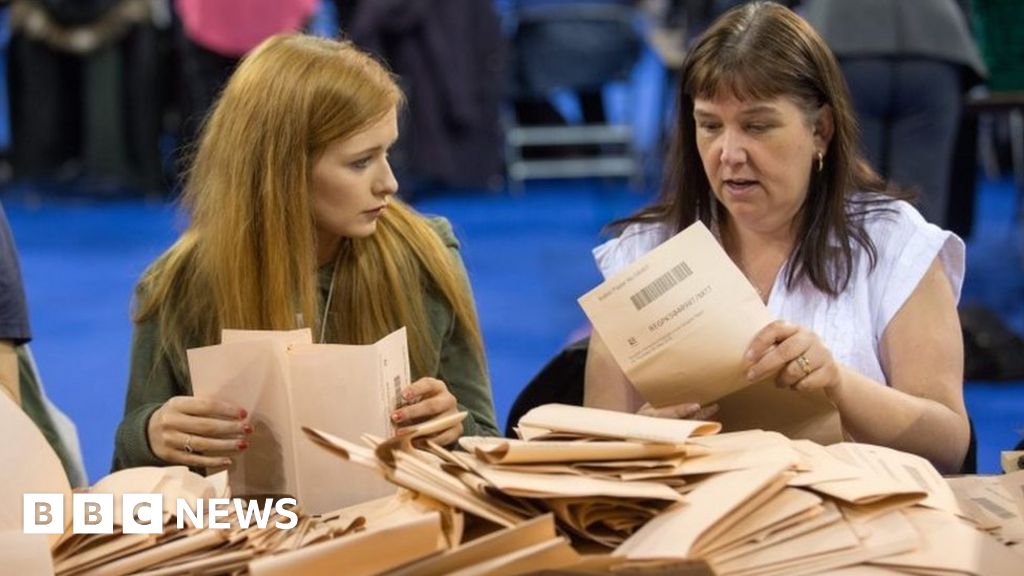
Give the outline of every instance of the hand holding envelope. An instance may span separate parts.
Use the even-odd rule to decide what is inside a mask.
[[[750,365],[744,356],[757,334],[774,320],[755,290],[703,224],[698,221],[580,298],[579,302],[620,368],[643,397],[655,408],[691,403],[703,406],[717,402],[720,408],[716,416],[727,430],[759,428],[780,431],[791,437],[810,438],[824,444],[842,440],[838,414],[823,392],[798,393],[772,385],[776,374],[764,374],[760,382],[751,383],[746,376]]]
[[[300,434],[301,426],[312,426],[354,441],[366,432],[385,438],[394,432],[391,417],[401,392],[410,382],[407,343],[404,327],[372,345],[313,344],[309,329],[286,332],[262,331],[224,331],[221,344],[187,351],[195,396],[237,405],[248,412],[253,431],[249,439],[249,448],[232,460],[229,473],[233,495],[286,494],[295,496],[306,511],[319,513],[393,493],[395,488],[375,475],[326,454]]]

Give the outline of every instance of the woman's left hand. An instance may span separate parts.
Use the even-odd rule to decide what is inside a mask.
[[[773,375],[776,386],[801,391],[824,390],[832,399],[842,383],[840,367],[834,360],[830,351],[815,333],[806,328],[783,321],[775,321],[764,328],[755,336],[745,355],[748,366],[747,379],[752,383]]]
[[[408,403],[392,412],[391,418],[399,434],[406,427],[440,416],[455,413],[457,409],[457,400],[450,392],[444,382],[434,378],[425,377],[418,380],[402,390],[402,397]],[[463,426],[460,422],[447,429],[429,438],[441,446],[448,446],[455,443],[462,434]]]

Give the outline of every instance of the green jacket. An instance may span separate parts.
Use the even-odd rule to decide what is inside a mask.
[[[187,367],[187,359],[183,357],[171,359],[165,355],[158,355],[159,328],[154,318],[134,325],[130,373],[124,416],[116,434],[113,470],[141,466],[160,466],[169,464],[154,455],[149,445],[147,431],[149,418],[161,405],[174,396],[192,394],[192,389]],[[455,322],[454,313],[449,304],[434,293],[428,292],[423,295],[435,342],[439,351],[435,372],[431,374],[413,374],[414,379],[429,375],[444,381],[458,401],[460,410],[468,411],[468,417],[463,421],[464,435],[500,436],[496,424],[489,380],[485,366],[474,357],[463,327]],[[442,218],[433,218],[430,223],[452,253],[465,278],[458,242],[448,222]],[[328,266],[319,271],[322,306],[330,282],[331,270]]]

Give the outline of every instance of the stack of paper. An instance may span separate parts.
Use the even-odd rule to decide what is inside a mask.
[[[965,516],[976,524],[978,528],[987,532],[1006,544],[1024,553],[1024,469],[1003,475],[993,476],[962,476],[947,479]]]
[[[371,468],[396,483],[508,528],[498,534],[521,528],[526,518],[552,512],[557,524],[579,550],[595,551],[594,544],[606,546],[605,569],[613,564],[644,566],[680,562],[695,573],[754,576],[826,573],[869,574],[1016,574],[1021,564],[1018,554],[972,524],[949,485],[924,458],[876,446],[845,443],[825,447],[808,440],[789,440],[780,434],[755,430],[719,434],[714,423],[668,420],[561,405],[546,405],[524,416],[518,429],[523,439],[465,438],[461,442],[467,453],[452,453],[412,437],[383,441],[367,438],[370,449],[308,429],[306,433],[337,454]],[[941,552],[955,540],[963,547],[956,555]]]
[[[265,501],[237,502],[243,509],[242,517],[236,513],[236,500],[227,500],[230,504],[221,508],[227,513],[218,519],[222,527],[210,526],[209,508],[198,517],[207,523],[197,528],[189,515],[179,519],[175,510],[179,502],[187,501],[192,511],[202,510],[203,503],[215,499],[228,499],[227,474],[204,478],[181,467],[127,469],[107,476],[86,491],[93,493],[114,495],[114,525],[112,534],[76,534],[68,527],[52,551],[55,574],[70,576],[80,574],[112,575],[144,572],[148,574],[213,574],[234,572],[244,568],[252,559],[300,548],[336,536],[326,524],[292,509],[295,519],[282,515]],[[133,493],[163,494],[163,528],[161,534],[124,534],[120,520],[122,496]],[[279,524],[295,526],[290,529],[278,529]],[[257,515],[267,520],[257,523]]]
[[[224,508],[228,515],[219,519],[226,528],[197,527],[190,517],[178,529],[177,510],[181,502],[194,513],[200,510],[199,500],[226,499],[230,493],[225,472],[204,478],[183,467],[144,467],[123,470],[108,476],[82,492],[107,499],[112,507],[92,510],[112,524],[100,533],[78,533],[74,527],[73,494],[58,458],[34,423],[8,398],[0,394],[0,432],[7,440],[0,448],[0,458],[7,470],[0,478],[0,558],[4,559],[0,574],[114,575],[144,572],[148,574],[210,574],[242,571],[253,558],[298,548],[339,535],[326,524],[295,511],[295,528],[281,531],[274,525],[289,522],[268,505],[262,505],[265,528],[259,528],[254,516],[236,517],[234,502]],[[161,497],[163,509],[155,510],[159,534],[124,534],[122,523],[126,493]],[[28,495],[56,495],[64,506],[51,505],[41,520],[27,499]],[[57,521],[58,510],[62,517],[53,534],[26,533],[29,521],[47,524]],[[148,523],[149,517],[141,518],[141,508],[134,511],[138,520]],[[210,515],[199,513],[206,523]]]

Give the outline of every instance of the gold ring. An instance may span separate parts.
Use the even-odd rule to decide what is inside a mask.
[[[805,377],[811,374],[812,370],[809,361],[803,353],[795,360],[803,372]]]
[[[184,449],[187,453],[191,454],[195,452],[191,444],[192,439],[192,435],[187,435],[186,438],[184,445]]]

